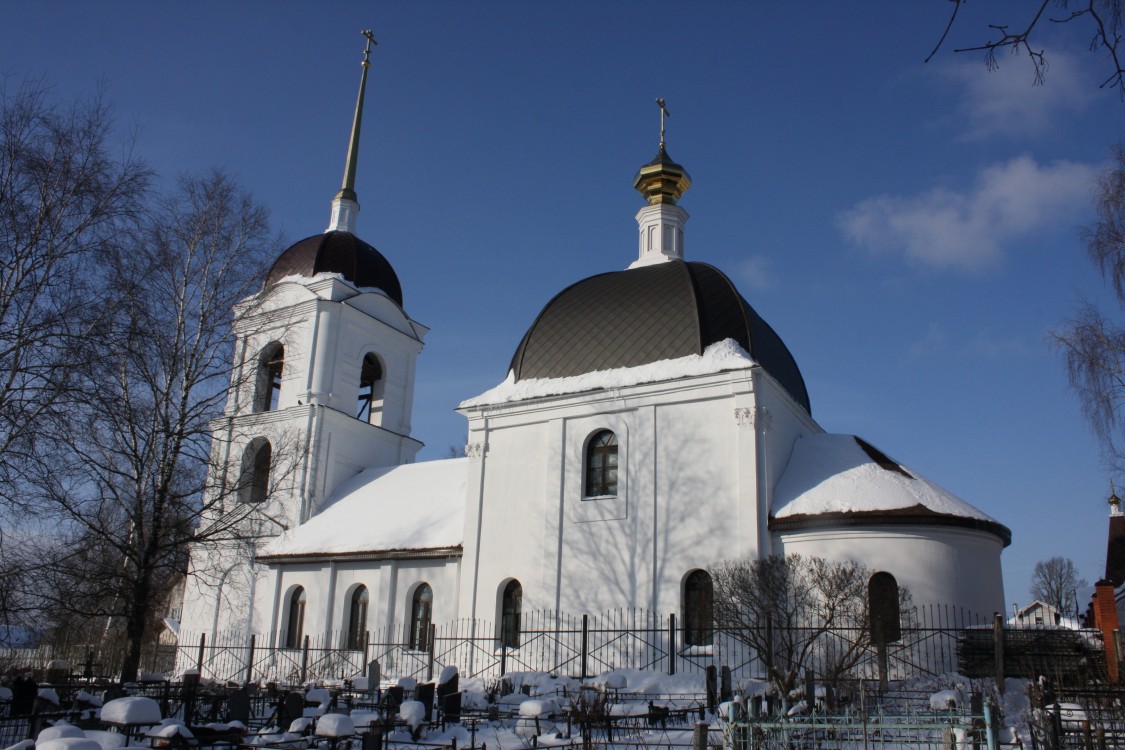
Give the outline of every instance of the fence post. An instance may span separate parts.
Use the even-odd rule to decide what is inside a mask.
[[[432,622],[429,626],[428,641],[428,654],[427,677],[427,682],[433,679],[434,656],[436,632],[436,626]]]
[[[206,642],[206,632],[200,634],[200,641],[197,658],[197,670],[202,678],[202,668],[204,659]]]
[[[256,640],[256,634],[251,634],[250,639],[245,682],[248,686],[252,682]]]
[[[585,679],[588,675],[587,667],[588,639],[589,630],[588,621],[588,614],[584,613],[582,617],[581,644],[580,643],[581,653],[580,665],[581,667],[581,673],[580,678]]]
[[[310,645],[310,636],[306,634],[304,638],[302,653],[301,670],[301,682],[303,683],[307,682],[307,669]]]
[[[995,708],[990,700],[986,700],[983,708],[987,746],[988,750],[997,750],[998,746],[998,728],[996,724],[996,718]]]
[[[674,675],[676,670],[675,660],[676,656],[676,617],[675,613],[670,613],[669,618],[669,675]]]
[[[693,750],[707,750],[708,723],[701,721],[696,724],[693,739]]]
[[[994,613],[993,629],[994,633],[995,675],[995,679],[998,691],[1002,694],[1004,693],[1004,639],[1003,616],[999,613]]]

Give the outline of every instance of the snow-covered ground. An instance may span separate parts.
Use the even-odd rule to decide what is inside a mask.
[[[531,672],[508,674],[501,682],[474,678],[460,680],[464,720],[443,726],[425,721],[425,707],[409,693],[397,710],[395,730],[384,738],[391,743],[423,742],[427,744],[502,750],[543,746],[580,745],[584,738],[618,750],[646,746],[691,746],[700,721],[706,726],[708,746],[735,745],[734,722],[757,712],[755,701],[769,692],[766,682],[752,680],[734,686],[734,699],[708,711],[705,680],[697,675],[672,675],[640,670],[620,670],[585,680]],[[1028,681],[1008,680],[1001,694],[991,682],[949,675],[894,685],[878,706],[867,696],[851,696],[829,711],[825,686],[819,686],[813,705],[798,691],[775,703],[775,715],[758,726],[762,732],[785,732],[785,741],[792,747],[804,746],[831,727],[839,747],[851,747],[851,739],[874,733],[901,749],[940,741],[943,732],[964,747],[972,746],[972,693],[981,693],[999,722],[1000,743],[1032,748],[1031,724],[1037,718],[1030,706]],[[194,727],[198,737],[178,717],[162,718],[155,700],[135,696],[110,701],[100,708],[100,718],[110,726],[137,728],[141,743],[150,747],[169,747],[203,740],[203,732],[245,734],[244,745],[301,750],[309,748],[347,748],[347,738],[356,737],[378,721],[378,711],[368,708],[349,711],[341,700],[334,709],[331,697],[341,684],[307,687],[305,715],[285,727],[269,726],[255,732],[238,722]],[[38,750],[120,750],[124,745],[122,733],[83,729],[60,722],[43,730],[34,746]],[[1066,706],[1065,729],[1086,719],[1080,706]],[[447,669],[439,680],[447,682],[455,676]],[[31,745],[21,743],[12,749],[30,750]],[[399,685],[409,691],[416,685]]]

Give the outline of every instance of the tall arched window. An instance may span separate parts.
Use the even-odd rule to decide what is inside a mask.
[[[272,342],[263,349],[259,356],[255,397],[254,404],[254,411],[259,412],[276,411],[279,407],[279,403],[284,361],[284,347],[278,342]]]
[[[347,648],[351,650],[361,650],[364,646],[364,635],[366,628],[369,597],[367,588],[361,585],[353,591],[350,602],[348,625]]]
[[[595,434],[589,441],[586,447],[584,493],[584,497],[595,497],[616,496],[618,486],[618,442],[614,433],[608,430],[604,430]]]
[[[410,634],[409,642],[410,648],[422,651],[428,651],[432,646],[430,642],[430,625],[432,621],[433,594],[431,587],[423,582],[414,592],[411,605]]]
[[[263,438],[257,438],[248,445],[243,455],[240,494],[240,498],[243,502],[260,503],[268,500],[272,452],[271,444]]]
[[[508,648],[519,648],[521,631],[522,587],[518,580],[509,581],[503,591],[501,605],[501,631],[500,636],[501,646]]]
[[[289,604],[289,614],[286,632],[285,647],[291,649],[300,648],[304,637],[303,629],[306,601],[305,590],[299,586],[291,592]]]
[[[357,404],[357,418],[362,421],[377,425],[381,425],[382,408],[385,382],[381,364],[377,356],[372,353],[367,353],[363,359],[360,376],[360,386]]]
[[[901,638],[901,624],[900,593],[897,581],[891,573],[884,571],[878,571],[871,576],[868,583],[868,614],[873,642],[880,644],[893,643]]]
[[[713,616],[713,582],[709,572],[702,570],[695,570],[688,575],[684,584],[684,645],[689,646],[703,646],[712,644]]]

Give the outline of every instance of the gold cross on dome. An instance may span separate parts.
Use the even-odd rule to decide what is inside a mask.
[[[670,113],[666,107],[664,98],[657,98],[656,101],[661,111],[660,143],[661,150],[665,145],[665,116],[670,117]]]

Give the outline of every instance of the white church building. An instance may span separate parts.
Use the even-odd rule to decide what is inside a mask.
[[[676,617],[690,627],[709,608],[709,566],[720,561],[792,553],[859,562],[909,588],[915,603],[949,604],[984,614],[1005,609],[1000,558],[1010,539],[1009,529],[854,435],[825,433],[812,416],[805,381],[786,345],[721,270],[685,255],[686,212],[679,203],[691,180],[664,148],[637,172],[633,185],[641,194],[637,249],[621,248],[621,270],[584,278],[551,298],[514,348],[506,380],[481,395],[468,394],[457,410],[467,418],[466,457],[415,463],[422,442],[410,433],[416,365],[428,330],[405,311],[400,283],[388,258],[356,235],[355,167],[367,64],[366,55],[344,185],[333,202],[329,229],[295,244],[278,257],[259,293],[236,310],[237,363],[226,413],[214,426],[216,459],[229,491],[206,523],[244,529],[244,540],[195,549],[184,599],[182,633],[264,634],[278,647],[296,647],[304,635],[334,633],[353,646],[369,631],[390,629],[420,646],[430,623],[469,617],[493,625],[498,643],[518,642],[519,613],[540,609],[579,615],[628,606]]]

